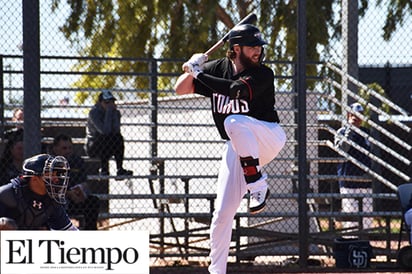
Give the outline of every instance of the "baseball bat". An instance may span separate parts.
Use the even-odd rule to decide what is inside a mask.
[[[229,37],[230,31],[229,31],[217,42],[204,53],[205,54],[209,56],[210,55],[218,49],[223,46],[226,41],[227,41]],[[237,24],[234,26],[238,26],[244,24],[255,24],[257,20],[257,17],[255,13],[250,13],[245,17]]]

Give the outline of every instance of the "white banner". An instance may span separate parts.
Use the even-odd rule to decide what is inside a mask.
[[[145,231],[0,231],[0,244],[1,274],[8,274],[78,274],[100,274],[104,273],[119,274],[149,274],[149,233]]]

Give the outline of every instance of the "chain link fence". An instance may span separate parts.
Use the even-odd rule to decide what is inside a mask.
[[[321,62],[308,62],[312,74],[307,76],[306,111],[306,127],[297,124],[300,109],[296,87],[296,63],[283,60],[267,60],[266,64],[276,71],[276,106],[288,139],[285,147],[274,161],[264,168],[269,177],[271,195],[264,213],[254,216],[247,214],[247,198],[240,206],[233,225],[233,236],[229,262],[252,262],[278,267],[296,263],[302,247],[302,237],[308,237],[307,248],[308,256],[317,260],[324,266],[333,265],[336,238],[347,235],[371,242],[376,262],[395,262],[402,218],[396,193],[397,186],[411,181],[411,153],[410,122],[412,84],[410,77],[411,52],[406,51],[411,20],[405,20],[405,25],[387,42],[380,38],[382,8],[371,7],[359,22],[357,52],[346,52],[344,39],[332,39],[328,51],[320,48]],[[40,103],[39,152],[53,153],[53,139],[60,134],[70,136],[74,153],[84,161],[85,177],[82,182],[87,188],[87,195],[98,198],[98,213],[94,204],[78,206],[68,212],[81,229],[91,228],[90,218],[95,218],[96,230],[150,230],[151,256],[156,264],[158,258],[183,263],[192,260],[207,263],[209,226],[214,204],[217,173],[223,144],[214,125],[207,99],[193,95],[176,97],[173,90],[183,60],[82,56],[78,48],[73,48],[59,31],[67,15],[68,7],[51,13],[51,1],[40,1]],[[25,148],[23,138],[30,137],[31,132],[15,135],[23,121],[13,121],[14,109],[24,109],[24,126],[37,117],[27,116],[35,105],[25,104],[24,72],[22,2],[5,1],[0,9],[2,14],[0,27],[3,37],[0,48],[2,110],[0,114],[2,131],[1,185],[20,172]],[[100,161],[85,152],[87,118],[99,95],[104,89],[110,89],[116,99],[117,108],[121,114],[121,131],[124,141],[124,168],[133,171],[132,176],[118,176],[115,158],[110,158],[108,174],[102,174]],[[365,109],[364,126],[369,129],[366,137],[372,145],[370,150],[365,152],[373,162],[367,167],[333,144],[338,129],[346,124],[346,115],[351,112],[348,104],[359,101]],[[352,179],[358,182],[370,182],[372,186],[369,194],[341,194],[338,183],[337,166],[348,160],[365,173]],[[371,207],[352,212],[341,212],[341,198],[364,199],[372,197]],[[306,147],[307,170],[302,170],[297,156],[301,145]],[[343,68],[353,66],[352,55],[357,55],[356,67],[357,77],[348,76]],[[300,191],[299,174],[305,174],[308,191],[303,198]],[[307,216],[299,216],[299,199],[306,199]],[[306,144],[297,143],[298,130],[306,130]],[[304,217],[308,226],[308,235],[303,235],[299,225]],[[368,228],[363,227],[364,217],[372,221]],[[350,219],[355,222],[348,228],[343,224]],[[334,12],[341,13],[343,8],[337,5]],[[404,235],[402,245],[408,244]]]

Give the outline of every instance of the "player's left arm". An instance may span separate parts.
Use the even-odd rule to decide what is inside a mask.
[[[72,223],[69,224],[69,225],[62,229],[60,230],[73,231],[79,231],[79,229]]]
[[[227,79],[218,77],[205,73],[202,73],[198,75],[197,80],[204,85],[215,92],[221,94],[228,96],[229,96],[230,92],[230,87],[234,82],[234,80]]]
[[[234,80],[217,77],[204,73],[198,75],[197,79],[204,85],[215,92],[230,97],[230,99],[241,99],[249,101],[253,98],[253,88],[251,84],[253,82],[250,76],[238,78],[240,79]]]
[[[79,230],[71,221],[62,205],[54,205],[52,214],[49,219],[49,225],[51,230],[70,230],[75,231]]]
[[[264,66],[260,66],[255,69],[248,70],[248,73],[236,80],[221,78],[213,76],[207,73],[202,73],[198,75],[197,80],[216,92],[230,97],[230,99],[241,99],[251,101],[255,95],[259,96],[259,92],[262,91],[267,90],[268,86],[273,86],[274,75],[272,70]]]

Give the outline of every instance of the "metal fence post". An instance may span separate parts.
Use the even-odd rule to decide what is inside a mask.
[[[343,45],[342,68],[345,73],[342,77],[342,86],[344,89],[348,89],[354,92],[357,90],[356,86],[349,82],[347,75],[349,75],[357,79],[358,77],[358,1],[346,0],[342,0],[342,41]],[[342,91],[342,105],[345,106],[351,103],[349,97],[346,92]],[[347,111],[342,107],[342,113],[343,117],[346,117]]]
[[[1,139],[5,138],[4,137],[4,129],[5,131],[4,122],[5,122],[4,117],[4,83],[3,76],[4,78],[3,61],[3,57],[4,56],[0,55],[0,135]]]
[[[307,268],[309,230],[308,211],[307,201],[308,183],[306,169],[307,171],[307,158],[306,151],[307,147],[306,138],[306,86],[306,31],[306,0],[299,0],[297,8],[298,21],[297,24],[298,33],[297,58],[296,85],[298,109],[298,130],[297,134],[298,146],[298,163],[299,171],[298,178],[299,186],[298,197],[299,217],[298,221],[299,225],[299,263],[300,267]]]
[[[149,64],[150,68],[150,103],[151,111],[150,109],[151,125],[151,150],[150,150],[152,161],[151,159],[152,168],[155,167],[157,168],[157,172],[159,184],[159,194],[164,194],[164,162],[157,159],[158,155],[158,100],[157,95],[158,97],[157,82],[158,84],[157,60],[153,58]],[[159,212],[162,216],[159,218],[160,224],[160,255],[162,256],[164,253],[164,248],[165,242],[164,238],[165,228],[165,219],[164,215],[165,211],[165,206],[164,201],[160,201]],[[155,199],[153,199],[153,200],[155,204]],[[154,191],[151,193],[154,194]]]
[[[151,157],[155,159],[158,155],[157,147],[158,143],[158,134],[157,136],[158,122],[157,120],[158,116],[158,100],[157,95],[158,97],[157,86],[158,80],[157,65],[157,61],[156,59],[152,59],[150,63],[150,68],[149,68],[151,73],[150,80],[150,93],[151,121],[152,125],[151,126]]]
[[[41,152],[41,132],[40,109],[41,104],[40,99],[40,37],[39,14],[39,0],[23,0],[23,33],[24,83],[24,106],[25,118],[30,117],[30,119],[24,119],[24,157],[27,158],[33,155]]]

